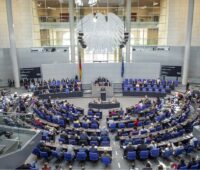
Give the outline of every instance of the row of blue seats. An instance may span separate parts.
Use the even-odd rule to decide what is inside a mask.
[[[88,143],[91,147],[92,145],[99,146],[110,146],[110,141],[108,140],[104,141],[103,139],[103,141],[99,142],[101,141],[91,141]],[[64,138],[60,138],[58,139],[59,141],[60,142],[65,144],[78,145],[78,141],[74,139],[68,139],[68,140],[67,142]]]
[[[156,89],[152,88],[136,88],[130,87],[130,88],[125,86],[123,89],[124,92],[129,92],[127,91],[134,92],[152,92],[161,93],[159,92],[163,93],[170,92],[170,89],[166,89],[162,88],[164,89],[154,88]]]
[[[61,159],[63,158],[66,161],[71,163],[75,160],[82,162],[88,160],[92,162],[97,162],[100,158],[101,160],[101,162],[106,166],[108,166],[112,161],[110,157],[106,155],[104,155],[100,156],[99,153],[93,152],[89,152],[89,155],[87,155],[87,153],[83,151],[78,151],[74,157],[70,152],[64,152],[64,155],[61,154],[53,150],[51,152],[51,156],[52,158]],[[49,156],[47,152],[40,151],[38,148],[34,148],[32,152],[35,155],[42,159],[49,159],[50,156]]]
[[[166,159],[168,159],[173,156],[177,157],[178,156],[191,153],[192,152],[197,148],[198,143],[197,142],[196,146],[188,146],[184,148],[176,148],[175,150],[169,149],[171,150],[164,150],[164,152],[162,152],[161,153],[160,148],[154,148],[150,150],[144,150],[139,152],[139,156],[138,158],[141,160],[145,160],[151,158],[157,158],[161,156]],[[128,151],[127,155],[125,155],[127,160],[133,161],[137,159],[137,154],[136,151]]]

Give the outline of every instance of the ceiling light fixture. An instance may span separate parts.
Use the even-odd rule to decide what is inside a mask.
[[[93,6],[97,4],[97,0],[89,0],[88,3],[90,6]]]
[[[156,6],[160,3],[157,2],[153,2],[153,6]]]

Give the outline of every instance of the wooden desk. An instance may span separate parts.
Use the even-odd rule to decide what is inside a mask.
[[[91,129],[79,128],[75,128],[74,127],[75,131],[79,131],[80,132],[85,131],[87,133],[98,133],[99,134],[100,133],[100,129]],[[65,130],[71,130],[74,128],[70,127],[66,127]]]
[[[59,146],[63,148],[63,149],[67,149],[67,146],[69,145],[64,144],[54,143],[46,142],[45,144],[47,147],[54,148],[54,149]],[[99,146],[98,148],[97,146],[97,149],[100,153],[104,153],[105,151],[109,153],[111,156],[112,154],[112,147],[103,147]],[[77,151],[78,151],[79,148],[81,148],[81,146],[73,145],[74,150]],[[85,147],[88,151],[90,147],[89,146],[85,146]]]

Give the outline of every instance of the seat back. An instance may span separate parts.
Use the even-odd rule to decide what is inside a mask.
[[[111,164],[111,158],[107,156],[102,156],[101,161],[105,166],[107,166]]]
[[[151,157],[155,158],[158,157],[159,157],[160,151],[160,149],[158,148],[154,148],[150,150],[150,153]]]
[[[47,159],[48,157],[48,153],[46,152],[40,151],[40,158],[44,158]]]
[[[168,158],[172,156],[173,154],[173,150],[166,150],[168,151],[164,151],[162,155],[164,158]]]
[[[89,155],[89,159],[92,161],[98,161],[99,157],[99,154],[98,153],[90,152]]]
[[[135,160],[136,158],[136,152],[134,151],[129,151],[127,154],[127,159],[131,161]]]
[[[149,157],[149,151],[147,150],[143,150],[145,151],[140,151],[139,156],[141,160],[148,159]]]
[[[198,170],[199,168],[199,164],[195,164],[197,165],[192,165],[190,168],[190,170]]]
[[[72,161],[73,157],[71,153],[69,152],[65,152],[64,155],[64,159],[67,161]]]
[[[85,161],[87,156],[85,152],[77,152],[77,157],[75,158],[79,161]]]

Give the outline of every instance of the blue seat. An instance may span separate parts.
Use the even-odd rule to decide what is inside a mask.
[[[59,153],[55,151],[50,151],[52,152],[51,155],[53,157],[57,159],[59,159],[63,156]]]
[[[89,127],[89,124],[87,123],[82,123],[82,127],[86,129],[90,128]]]
[[[148,90],[149,92],[153,92],[153,89],[152,88],[148,88]]]
[[[98,129],[99,127],[97,123],[92,123],[90,127],[90,128],[94,129]]]
[[[128,123],[127,127],[130,128],[134,127],[134,123]]]
[[[168,151],[164,151],[162,155],[163,158],[169,159],[173,154],[173,150],[166,150]]]
[[[154,148],[150,150],[150,156],[154,158],[155,158],[159,157],[160,151],[160,149],[158,148]]]
[[[90,116],[94,116],[94,112],[92,111],[88,111],[88,115]]]
[[[145,88],[143,88],[142,91],[145,92],[148,90]]]
[[[178,169],[180,170],[188,170],[187,166],[183,166]]]
[[[76,160],[81,161],[85,161],[87,157],[87,156],[86,152],[80,152],[82,151],[78,152],[77,153]]]
[[[40,154],[40,152],[39,148],[35,147],[32,151],[32,155],[33,154],[37,156],[41,155]]]
[[[138,139],[134,139],[133,144],[134,145],[138,145],[142,143],[142,139],[140,138],[136,138]]]
[[[178,148],[174,150],[176,151],[175,152],[174,155],[177,156],[178,156],[184,153],[185,149],[184,151],[184,148]]]
[[[150,158],[149,157],[149,151],[147,150],[143,150],[145,151],[140,151],[139,156],[140,159],[143,160]]]
[[[59,119],[58,123],[61,127],[65,127],[65,121],[63,119]]]
[[[198,170],[199,168],[199,164],[195,164],[197,165],[192,165],[190,168],[190,170]]]
[[[194,151],[194,146],[188,145],[190,146],[185,147],[185,150],[187,154],[192,153],[190,152]]]
[[[118,128],[122,129],[120,128],[125,128],[125,123],[119,123],[118,126]]]
[[[71,93],[70,92],[68,88],[65,90],[66,95],[67,94]]]
[[[132,86],[130,89],[130,92],[133,92],[134,90]]]
[[[127,160],[132,161],[136,159],[136,152],[134,151],[129,151],[127,154]]]
[[[97,153],[91,152],[90,151],[89,156],[90,161],[98,161],[99,159],[99,154]]]
[[[74,124],[74,128],[80,128],[80,124],[78,123],[74,123],[73,126]]]
[[[69,142],[68,143],[72,145],[77,145],[77,141],[74,139],[69,139]]]
[[[46,152],[40,151],[40,158],[48,159],[46,158],[48,158],[48,153]]]
[[[106,167],[111,164],[111,158],[107,156],[102,156],[101,161]]]
[[[110,130],[112,131],[116,131],[116,123],[113,123],[109,125]]]
[[[69,152],[65,152],[64,155],[64,160],[68,161],[69,162],[73,160],[73,157],[71,153]]]
[[[140,88],[136,88],[136,92],[139,92],[140,90]]]
[[[151,133],[156,132],[156,128],[151,128],[150,131]]]
[[[98,146],[99,145],[98,141],[90,141],[90,145],[93,145]]]
[[[101,146],[110,146],[110,141],[102,141],[101,144]]]
[[[67,143],[65,139],[64,138],[60,138],[58,139],[59,141],[60,142],[64,144],[66,144]]]
[[[125,85],[123,89],[126,93],[128,91],[128,87],[126,86]]]

